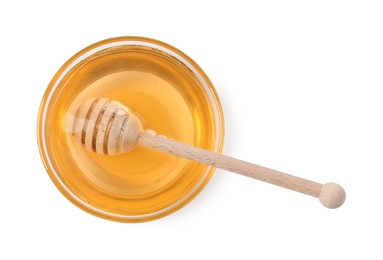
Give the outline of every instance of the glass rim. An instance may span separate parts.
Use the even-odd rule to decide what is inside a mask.
[[[56,170],[51,160],[50,152],[47,147],[46,134],[46,127],[47,113],[51,103],[53,95],[64,78],[74,67],[84,60],[99,52],[104,51],[110,48],[122,46],[140,46],[147,47],[164,52],[179,61],[185,66],[190,69],[200,82],[206,92],[212,108],[215,127],[215,142],[212,150],[216,152],[221,152],[223,147],[224,137],[224,121],[222,107],[215,88],[201,68],[189,57],[179,50],[165,43],[150,38],[127,36],[107,39],[93,44],[80,51],[69,59],[57,72],[50,83],[43,97],[40,107],[38,122],[38,141],[40,153],[47,172],[55,184],[64,195],[71,201],[82,209],[96,216],[108,219],[125,222],[138,222],[156,219],[169,214],[175,211],[185,205],[195,197],[204,187],[203,183],[207,183],[214,172],[211,166],[207,167],[204,172],[198,183],[194,185],[192,189],[180,199],[168,206],[154,212],[137,215],[130,215],[120,214],[100,209],[87,203],[67,187]]]

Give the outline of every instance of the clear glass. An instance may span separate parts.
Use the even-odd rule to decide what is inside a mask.
[[[138,37],[120,37],[101,41],[84,49],[72,57],[56,74],[47,88],[40,107],[38,122],[38,139],[41,157],[52,181],[67,198],[80,208],[96,216],[111,220],[125,222],[139,222],[152,220],[168,215],[190,202],[206,185],[214,172],[214,168],[140,147],[128,153],[116,156],[99,155],[86,150],[65,130],[65,119],[70,111],[71,105],[81,103],[92,97],[106,97],[121,102],[137,113],[146,128],[152,129],[175,140],[221,153],[224,137],[224,123],[222,109],[216,92],[211,82],[199,66],[185,54],[171,46],[153,39]]]

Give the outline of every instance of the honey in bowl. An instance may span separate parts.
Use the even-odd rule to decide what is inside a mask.
[[[203,189],[214,172],[213,168],[184,159],[172,156],[141,147],[137,147],[128,153],[115,156],[107,156],[87,151],[73,136],[66,123],[66,118],[75,116],[72,107],[82,103],[91,98],[106,98],[126,104],[139,118],[145,128],[152,129],[174,140],[220,153],[223,143],[223,117],[221,107],[214,88],[205,74],[193,61],[184,54],[171,46],[155,40],[138,37],[120,37],[99,42],[81,51],[69,60],[57,73],[48,87],[40,108],[38,127],[39,146],[43,161],[52,180],[65,196],[81,208],[94,215],[115,221],[134,222],[153,220],[171,213],[185,205]]]

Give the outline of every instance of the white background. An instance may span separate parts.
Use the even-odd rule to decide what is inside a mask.
[[[1,34],[0,49],[1,127],[0,236],[1,242],[0,259],[223,259],[359,259],[382,259],[383,214],[382,210],[383,102],[383,6],[381,1],[272,1],[138,1],[54,1],[1,1],[0,6],[0,22]],[[135,35],[155,38],[177,47],[193,58],[205,71],[213,82],[221,98],[226,120],[226,141],[224,153],[320,182],[340,182],[347,190],[347,201],[342,208],[331,210],[322,207],[316,199],[219,170],[204,191],[191,203],[176,213],[157,221],[139,224],[122,224],[96,218],[75,207],[60,194],[47,175],[39,156],[36,138],[36,123],[39,104],[47,85],[60,66],[77,51],[99,40],[121,35]]]

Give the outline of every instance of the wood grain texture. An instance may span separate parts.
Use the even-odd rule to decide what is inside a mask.
[[[152,134],[143,132],[139,136],[138,141],[139,145],[151,148],[180,157],[229,171],[242,175],[266,182],[319,198],[319,196],[323,185],[315,182],[274,170],[248,162],[237,159],[224,155],[215,153],[199,148],[178,142],[161,136],[157,136]]]

